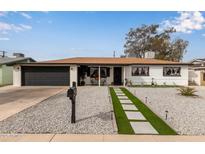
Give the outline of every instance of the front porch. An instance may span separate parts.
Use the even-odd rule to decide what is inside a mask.
[[[99,65],[79,65],[77,69],[77,80],[78,86],[83,86],[88,85],[99,86],[118,85],[118,86],[125,85],[125,66],[117,66]]]

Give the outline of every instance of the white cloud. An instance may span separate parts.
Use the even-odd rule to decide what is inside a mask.
[[[28,14],[24,12],[19,13],[24,17],[28,19],[32,19],[32,17]]]
[[[9,41],[10,39],[6,37],[0,37],[0,41]]]
[[[6,16],[7,12],[0,11],[0,17],[3,16],[1,17]]]
[[[22,24],[18,25],[8,23],[4,22],[0,22],[0,32],[4,32],[5,33],[9,31],[13,31],[18,32],[32,29],[32,27],[31,26]]]
[[[175,28],[177,32],[187,33],[191,33],[194,30],[200,30],[204,28],[205,28],[205,16],[204,18],[201,12],[177,12],[180,14],[179,17],[176,17],[172,20],[166,20],[161,23],[164,28],[170,27],[174,27]]]
[[[20,25],[23,29],[28,30],[32,29],[33,28],[29,25],[21,24]]]

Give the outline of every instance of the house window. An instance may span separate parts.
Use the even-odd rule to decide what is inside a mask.
[[[181,67],[164,67],[163,70],[163,76],[181,76]]]
[[[141,67],[137,66],[133,66],[132,69],[132,76],[149,76],[149,67],[139,66]]]
[[[98,78],[98,74],[99,76],[98,72],[99,68],[97,67],[91,67],[90,70],[90,77],[93,78]],[[101,78],[106,78],[108,75],[108,71],[107,73],[108,69],[103,67],[104,68],[100,68],[100,74]]]
[[[205,73],[203,73],[203,81],[205,81]]]

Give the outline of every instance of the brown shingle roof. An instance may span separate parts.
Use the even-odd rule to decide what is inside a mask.
[[[186,63],[175,62],[169,61],[153,59],[137,58],[119,58],[101,57],[77,57],[75,58],[69,58],[57,60],[53,60],[40,62],[37,63],[54,64],[108,64],[115,65],[120,64],[124,65],[135,64],[188,64]]]

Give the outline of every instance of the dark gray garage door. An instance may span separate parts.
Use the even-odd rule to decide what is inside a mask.
[[[22,67],[22,85],[25,86],[69,86],[70,77],[69,74],[69,67],[49,67],[31,66],[26,66]]]

